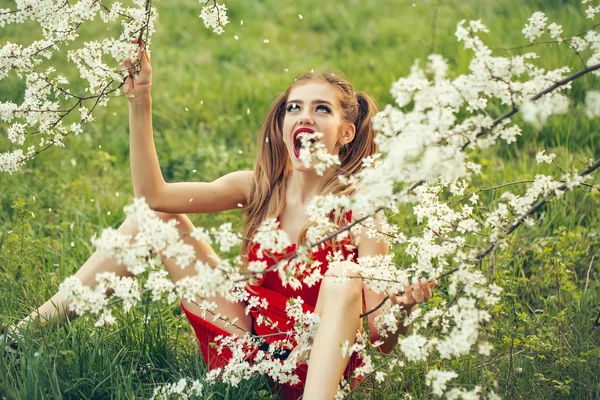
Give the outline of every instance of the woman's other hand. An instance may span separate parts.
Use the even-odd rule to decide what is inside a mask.
[[[145,95],[150,95],[152,80],[152,71],[149,54],[146,48],[143,39],[140,43],[136,54],[131,53],[130,57],[127,57],[120,65],[120,70],[127,75],[123,86],[123,90],[128,100],[139,98]],[[138,43],[138,39],[134,39],[132,43]]]
[[[399,295],[393,294],[390,295],[390,303],[399,305],[409,313],[415,305],[419,304],[432,297],[432,289],[438,284],[435,282],[429,282],[425,277],[420,280],[415,280],[411,286],[407,280],[404,285],[405,286],[404,293]]]

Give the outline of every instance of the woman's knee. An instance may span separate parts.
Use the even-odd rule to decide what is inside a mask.
[[[174,219],[178,221],[183,221],[185,216],[185,214],[179,214],[167,213],[156,211],[153,212],[161,219],[166,222],[170,220]]]
[[[154,212],[159,218],[165,222],[175,219],[178,223],[177,224],[178,229],[182,231],[189,231],[194,228],[192,227],[188,217],[184,214],[173,214],[154,211]],[[131,234],[134,238],[139,231],[139,221],[137,217],[129,215],[124,221],[119,228],[118,231],[125,234]]]

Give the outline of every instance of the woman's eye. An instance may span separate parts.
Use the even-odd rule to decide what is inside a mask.
[[[294,111],[294,110],[299,107],[298,106],[296,103],[292,103],[288,105],[286,109],[288,113],[289,112]]]
[[[288,105],[286,109],[287,112],[297,111],[301,108],[296,103],[292,103]],[[329,113],[332,111],[331,110],[328,106],[324,105],[318,105],[316,109],[319,110],[323,110],[327,113]]]

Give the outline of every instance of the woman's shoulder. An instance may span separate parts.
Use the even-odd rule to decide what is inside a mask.
[[[254,170],[240,170],[227,174],[231,181],[231,184],[239,190],[243,196],[247,205],[251,195],[251,190],[253,183]]]

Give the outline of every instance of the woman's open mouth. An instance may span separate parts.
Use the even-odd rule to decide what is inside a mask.
[[[314,133],[314,130],[313,130],[309,128],[300,128],[295,131],[293,136],[294,148],[294,154],[296,158],[298,158],[302,147],[302,143],[300,135],[303,133]]]

